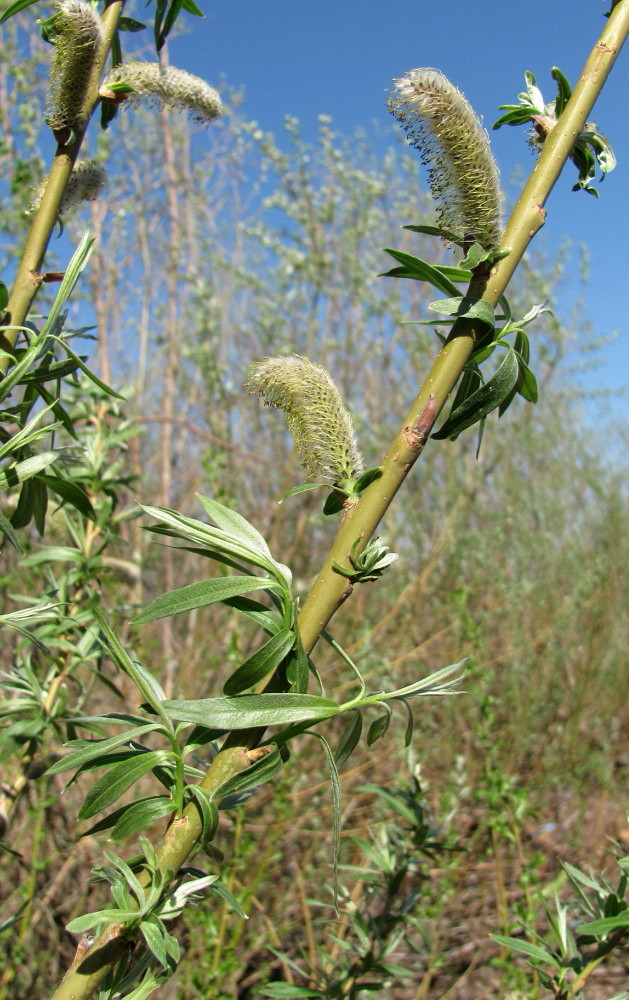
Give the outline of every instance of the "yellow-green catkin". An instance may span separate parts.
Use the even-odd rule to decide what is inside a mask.
[[[487,250],[498,249],[502,235],[501,216],[502,199],[498,171],[492,155],[486,130],[463,94],[439,71],[431,68],[419,68],[409,72],[395,82],[395,88],[388,104],[389,110],[402,125],[411,144],[417,148],[428,171],[429,184],[437,205],[440,226],[454,233],[466,244],[477,242]]]
[[[301,356],[293,356],[269,358],[252,365],[246,385],[266,403],[284,411],[302,465],[310,478],[320,477],[334,483],[357,479],[363,469],[363,463],[357,445],[350,415],[346,410],[339,392],[325,368]]]
[[[76,161],[59,208],[59,215],[64,216],[70,209],[83,202],[96,200],[106,187],[107,181],[107,174],[104,165],[93,160]],[[27,214],[35,212],[41,202],[46,185],[45,180],[35,191]]]
[[[158,63],[131,61],[114,68],[106,75],[101,87],[101,94],[106,97],[113,84],[126,83],[134,90],[127,94],[125,103],[133,105],[148,99],[160,107],[168,107],[187,111],[196,122],[207,123],[220,116],[222,109],[220,97],[217,91],[199,77],[171,66],[163,66]]]
[[[75,130],[85,127],[86,121],[84,106],[92,72],[103,41],[101,21],[91,5],[83,0],[63,0],[58,5],[58,12],[55,18],[55,52],[51,80],[52,101],[47,120],[55,131],[67,128]]]

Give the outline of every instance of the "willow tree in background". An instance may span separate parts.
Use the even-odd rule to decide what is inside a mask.
[[[629,1],[620,0],[573,91],[557,70],[558,95],[553,108],[542,103],[531,78],[519,105],[508,109],[510,123],[532,120],[543,148],[538,163],[503,232],[500,222],[500,191],[486,136],[465,98],[435,70],[414,70],[398,81],[390,106],[429,165],[430,185],[441,212],[439,227],[413,225],[409,229],[444,238],[464,253],[458,266],[434,265],[398,249],[389,251],[396,262],[390,276],[430,283],[446,296],[430,305],[450,328],[437,359],[381,463],[364,470],[342,399],[318,364],[286,356],[253,364],[249,383],[262,399],[285,410],[297,435],[306,471],[318,480],[289,490],[290,494],[326,488],[325,515],[340,515],[340,531],[302,607],[294,596],[291,570],[273,556],[265,539],[243,516],[214,499],[201,498],[208,520],[199,521],[165,507],[145,507],[157,522],[154,530],[235,571],[170,591],[152,601],[136,619],[138,625],[217,604],[240,613],[264,631],[264,641],[225,678],[222,697],[172,700],[145,666],[124,646],[95,605],[103,649],[138,689],[140,709],[73,718],[71,732],[84,725],[97,739],[72,740],[67,754],[46,773],[106,768],[86,796],[77,816],[86,821],[116,805],[91,830],[109,829],[114,842],[139,833],[159,819],[169,818],[166,834],[157,848],[141,835],[142,855],[128,861],[110,851],[96,876],[110,885],[115,904],[73,920],[68,929],[84,935],[74,962],[54,997],[87,997],[102,988],[107,996],[144,996],[166,980],[178,964],[179,946],[169,927],[188,901],[208,888],[240,912],[237,902],[217,877],[184,865],[198,845],[211,852],[221,806],[276,775],[288,757],[291,741],[309,732],[322,747],[331,776],[338,839],[338,768],[350,757],[360,738],[364,711],[375,707],[378,713],[369,728],[368,743],[376,743],[390,728],[392,702],[407,711],[406,741],[412,740],[413,718],[409,700],[428,694],[451,694],[462,673],[459,662],[394,690],[369,692],[360,670],[326,631],[331,617],[362,583],[378,580],[394,556],[372,534],[430,437],[453,439],[473,425],[483,428],[492,411],[504,412],[518,394],[534,403],[538,386],[529,366],[527,327],[538,311],[516,320],[503,293],[520,259],[544,220],[544,203],[567,158],[573,158],[579,171],[578,187],[589,188],[596,161],[604,171],[613,165],[607,142],[586,125],[588,114],[629,28]],[[48,30],[68,45],[82,78],[70,89],[81,98],[69,108],[59,97],[67,78],[65,65],[55,66],[55,105],[50,117],[59,146],[7,309],[6,342],[7,392],[13,390],[45,344],[45,363],[57,377],[84,365],[54,326],[87,257],[86,241],[69,268],[46,326],[35,334],[23,355],[16,346],[36,287],[52,277],[40,268],[50,233],[64,199],[86,123],[100,93],[104,108],[143,91],[134,67],[127,79],[122,66],[100,82],[106,51],[115,36],[114,3],[97,25],[92,8],[67,1]],[[356,690],[345,701],[307,692],[312,675],[321,683],[310,655],[322,635],[355,677]],[[32,515],[43,526],[41,488],[54,489],[89,516],[83,492],[17,460],[11,477],[39,483],[39,493],[25,496],[20,516]],[[152,773],[167,791],[118,804],[120,796]],[[315,725],[333,719],[347,720],[335,753]],[[41,437],[22,405],[23,437],[12,439],[17,451]],[[180,7],[158,8],[156,34],[159,45]],[[50,339],[60,343],[73,365],[62,367],[49,357]],[[588,930],[599,944],[604,957],[610,925]],[[434,424],[458,382],[449,415],[435,433]],[[175,313],[171,314],[168,365],[174,365]],[[213,757],[205,775],[198,765],[201,747]],[[486,376],[482,366],[497,355],[503,357],[496,371]],[[170,73],[152,68],[147,76],[163,85]],[[78,12],[85,23],[76,33],[65,25]],[[61,424],[65,417],[54,398],[48,403]],[[8,539],[16,543],[15,524],[2,524]],[[295,379],[308,374],[304,393],[295,390]],[[216,100],[204,90],[207,107],[217,111]],[[129,945],[138,939],[144,943],[133,957]],[[613,927],[617,937],[625,929],[620,918]],[[150,746],[139,740],[150,733]]]

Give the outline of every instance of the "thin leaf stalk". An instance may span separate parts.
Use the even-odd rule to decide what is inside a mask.
[[[423,449],[431,426],[446,402],[483,329],[477,321],[465,318],[456,321],[447,340],[384,459],[382,475],[367,488],[355,507],[346,513],[330,552],[299,615],[299,631],[305,651],[309,653],[337,609],[351,594],[351,584],[332,569],[333,560],[348,565],[347,556],[354,541],[360,538],[359,551],[364,548]],[[629,31],[629,0],[619,0],[585,66],[578,85],[544,148],[506,226],[503,245],[512,251],[492,268],[489,275],[478,275],[471,282],[468,294],[496,306],[529,243],[545,222],[544,205],[595,102]],[[109,925],[83,957],[79,966],[71,968],[50,1000],[87,1000],[126,948],[119,925]],[[188,806],[180,820],[171,822],[158,855],[161,870],[177,871],[194,847],[202,831],[196,807]],[[234,766],[232,753],[243,753],[261,739],[261,729],[237,733],[239,746],[228,745],[213,762],[200,785],[211,794],[226,780],[219,777],[222,757],[226,767]]]
[[[123,8],[124,0],[114,0],[106,6],[102,16],[103,42],[94,64],[85,96],[81,115],[86,124],[84,128],[76,130],[67,145],[58,144],[41,200],[33,221],[8,302],[5,323],[14,327],[22,326],[28,314],[40,284],[39,276],[49,242],[58,219],[61,204],[85,135],[87,125],[99,99],[98,88],[101,75]],[[18,329],[10,329],[3,334],[1,340],[5,349],[14,349],[18,336]],[[0,357],[0,374],[4,374],[9,366],[9,357]]]

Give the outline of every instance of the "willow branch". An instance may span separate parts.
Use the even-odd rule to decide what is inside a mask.
[[[50,240],[59,216],[59,209],[83,141],[87,126],[99,99],[98,91],[101,76],[123,8],[124,0],[111,0],[102,16],[103,42],[94,64],[86,91],[80,116],[85,125],[73,133],[67,144],[58,143],[57,147],[40,204],[34,217],[7,306],[4,324],[13,328],[4,332],[1,339],[3,348],[10,351],[15,347],[19,334],[19,327],[23,325],[41,282],[39,276]],[[9,357],[0,357],[0,374],[5,374],[9,364]]]
[[[299,626],[302,641],[307,653],[313,649],[322,631],[352,589],[346,579],[333,572],[332,561],[345,562],[351,546],[358,537],[365,546],[422,451],[434,422],[455,385],[482,331],[472,320],[461,319],[454,324],[447,343],[441,351],[417,397],[411,406],[383,462],[383,474],[365,492],[342,524],[330,553],[300,613]],[[473,280],[468,293],[495,306],[532,239],[545,221],[544,205],[601,90],[629,30],[629,0],[622,0],[616,6],[586,64],[580,79],[557,125],[548,138],[532,174],[519,199],[505,230],[504,246],[511,248],[509,255],[498,263],[487,276]],[[110,925],[75,966],[70,969],[51,1000],[87,1000],[122,953],[125,943],[119,925]],[[196,836],[192,822],[183,829],[171,824],[159,856],[163,858],[166,841],[171,844],[170,867],[179,859],[180,865],[193,849],[200,834],[199,818]],[[236,748],[241,754],[261,738],[259,729],[232,734],[240,746],[222,750],[203,779],[202,786],[212,795],[217,789],[218,762],[226,755],[228,765]]]
[[[365,546],[423,449],[429,432],[428,421],[436,419],[460,376],[483,329],[474,320],[460,319],[453,326],[448,341],[439,354],[417,397],[412,404],[382,464],[383,474],[367,488],[356,506],[346,515],[328,557],[303,606],[299,618],[300,633],[305,649],[310,652],[332,616],[352,591],[346,579],[333,571],[333,561],[346,565],[349,551],[356,539],[360,539],[358,550]],[[544,206],[598,97],[629,31],[629,0],[622,0],[614,9],[588,59],[570,99],[556,126],[547,139],[535,167],[512,213],[504,233],[503,246],[511,249],[509,255],[496,264],[485,278],[474,278],[467,292],[470,296],[483,299],[495,307],[532,239],[544,224],[546,213]]]

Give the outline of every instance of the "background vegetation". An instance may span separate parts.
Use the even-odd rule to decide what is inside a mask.
[[[331,804],[318,753],[305,738],[278,779],[221,821],[222,878],[249,914],[247,923],[216,905],[190,911],[178,932],[187,960],[161,997],[257,997],[272,978],[307,984],[289,963],[335,977],[362,934],[352,915],[382,915],[384,898],[366,869],[379,867],[356,838],[387,851],[410,915],[390,954],[411,976],[385,991],[399,998],[477,998],[522,989],[529,998],[547,994],[488,934],[508,934],[520,919],[537,920],[533,891],[565,888],[560,860],[613,870],[607,838],[629,842],[623,799],[627,778],[626,579],[628,514],[620,430],[591,428],[574,373],[593,357],[586,313],[579,301],[571,314],[542,312],[530,330],[541,392],[535,408],[518,400],[497,428],[490,420],[477,462],[471,434],[426,450],[421,468],[385,520],[384,539],[401,557],[380,583],[359,588],[333,626],[371,684],[398,686],[469,654],[464,695],[425,703],[410,752],[396,735],[357,750],[345,772],[341,879],[347,892],[338,925],[322,883],[329,883]],[[92,154],[108,161],[109,192],[66,222],[59,247],[77,243],[86,221],[98,241],[69,313],[82,354],[93,350],[99,375],[125,396],[112,400],[78,372],[63,401],[80,433],[81,448],[61,426],[58,438],[97,515],[50,503],[45,536],[24,531],[21,554],[4,544],[1,584],[7,612],[27,607],[42,593],[77,625],[60,638],[47,616],[28,625],[42,645],[33,648],[19,631],[2,645],[5,676],[21,647],[24,685],[40,684],[40,708],[53,685],[90,710],[134,711],[134,691],[79,626],[98,604],[175,698],[210,696],[253,647],[253,637],[228,609],[165,620],[133,631],[127,621],[154,596],[207,575],[196,555],[163,547],[143,531],[132,496],[197,515],[196,491],[232,503],[261,530],[304,594],[329,546],[331,527],[321,517],[318,493],[276,502],[300,478],[289,439],[277,413],[259,408],[242,387],[250,362],[290,350],[328,367],[352,412],[367,464],[374,465],[436,349],[433,330],[413,324],[425,303],[421,284],[377,277],[390,266],[380,248],[391,245],[432,259],[435,244],[398,227],[431,218],[416,160],[393,138],[384,158],[364,136],[339,136],[322,117],[317,146],[303,145],[296,120],[276,139],[243,120],[234,95],[226,117],[206,132],[165,111],[121,113],[114,132],[91,136]],[[71,961],[76,942],[64,925],[99,899],[88,872],[100,858],[104,833],[78,837],[91,823],[77,823],[78,787],[41,772],[59,750],[59,734],[33,710],[6,713],[5,756],[19,745],[34,760],[3,780],[6,849],[0,858],[5,913],[19,915],[0,950],[0,997],[42,997]],[[0,84],[2,198],[0,218],[2,261],[7,284],[28,227],[24,215],[45,166],[41,131],[47,53],[17,18],[3,26]],[[579,270],[578,248],[567,248],[555,261],[531,254],[510,294],[516,315],[545,302],[552,310],[562,281]],[[594,979],[587,996],[598,1000],[624,988],[627,970],[618,957]],[[409,793],[421,814],[396,814],[378,789]],[[339,666],[320,649],[316,665],[332,681]],[[11,492],[2,498],[5,517],[16,509]],[[424,822],[432,847],[413,837]],[[14,674],[6,689],[8,702],[17,697]]]

